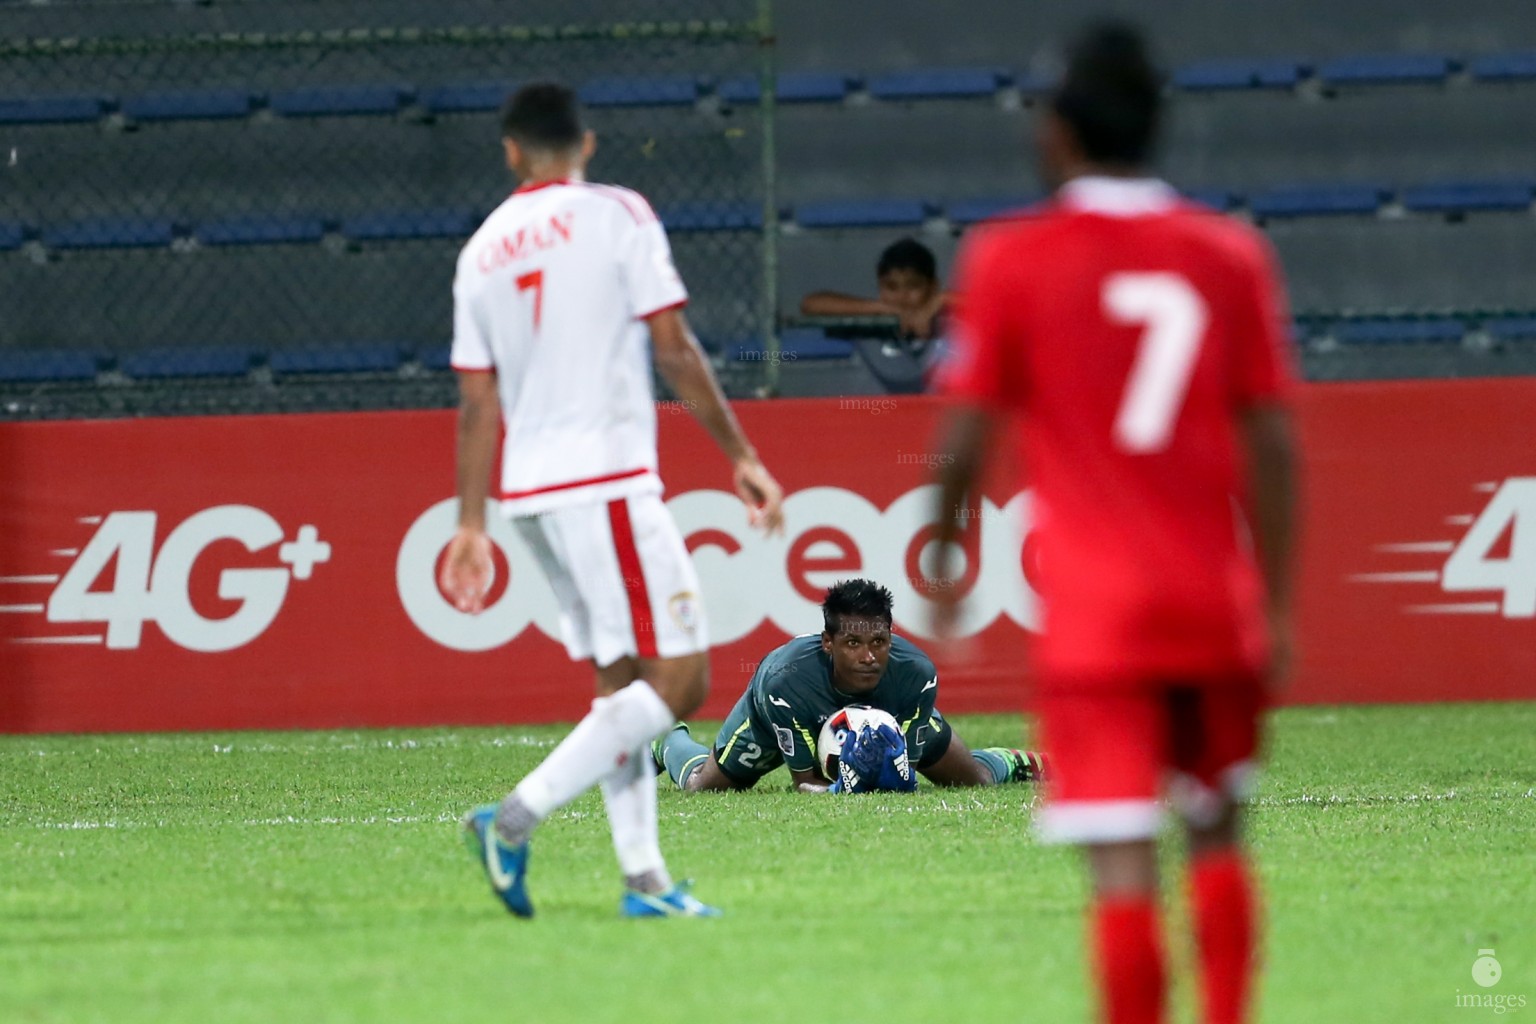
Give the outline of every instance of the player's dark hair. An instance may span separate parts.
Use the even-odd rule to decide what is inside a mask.
[[[825,632],[834,636],[838,634],[844,616],[864,617],[882,620],[889,626],[892,621],[893,596],[888,589],[867,579],[857,578],[838,582],[827,590],[822,606]]]
[[[506,100],[501,111],[501,135],[531,149],[558,152],[569,150],[581,144],[585,129],[579,103],[575,91],[557,82],[536,82],[521,87]]]
[[[1150,59],[1142,32],[1127,23],[1111,21],[1090,26],[1068,50],[1066,74],[1051,99],[1053,109],[1071,127],[1087,159],[1096,163],[1137,166],[1146,163],[1152,152],[1160,119],[1162,78]]]
[[[913,238],[906,237],[888,246],[880,255],[876,270],[877,277],[883,276],[889,271],[906,269],[930,280],[937,280],[937,266],[935,256],[930,249]]]

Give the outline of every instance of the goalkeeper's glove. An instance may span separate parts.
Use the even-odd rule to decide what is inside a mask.
[[[866,726],[856,733],[850,730],[846,735],[839,755],[838,780],[841,785],[840,792],[857,793],[873,791],[876,787],[876,780],[887,753],[884,740],[870,727]]]
[[[876,788],[883,790],[909,792],[916,789],[916,779],[911,767],[905,740],[900,732],[888,724],[881,724],[878,729],[878,735],[883,739],[887,752],[876,775]]]

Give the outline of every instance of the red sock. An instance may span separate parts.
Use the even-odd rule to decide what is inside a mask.
[[[1107,1024],[1162,1024],[1164,1008],[1165,972],[1156,902],[1154,897],[1130,896],[1098,899],[1095,909],[1095,937],[1098,981],[1101,998],[1101,1019]]]
[[[1237,850],[1227,849],[1201,856],[1192,862],[1189,875],[1194,928],[1199,961],[1205,1024],[1239,1024],[1248,1019],[1249,997],[1256,968],[1255,947],[1256,898],[1246,861]]]

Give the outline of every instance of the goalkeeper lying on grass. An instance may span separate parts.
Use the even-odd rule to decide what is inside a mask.
[[[839,788],[912,788],[898,782],[897,762],[904,756],[928,781],[940,786],[974,786],[1040,780],[1045,762],[1040,754],[1004,748],[969,751],[935,707],[938,679],[932,660],[908,640],[891,634],[892,595],[887,589],[865,579],[852,579],[830,587],[823,602],[824,632],[795,637],[765,657],[719,732],[712,750],[695,740],[681,723],[651,747],[657,764],[685,791],[747,789],[780,764],[788,766],[794,786],[802,792],[824,792],[832,786],[818,768],[816,738],[826,720],[846,705],[863,704],[888,712],[900,724],[901,732],[893,737],[872,729],[848,739],[844,754],[859,781]]]

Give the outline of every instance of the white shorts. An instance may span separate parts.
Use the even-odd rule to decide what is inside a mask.
[[[669,659],[709,649],[697,574],[677,527],[658,494],[651,493],[554,509],[537,515],[512,518],[512,522],[538,560],[559,603],[562,639],[572,660],[593,660],[602,668],[626,656]]]

